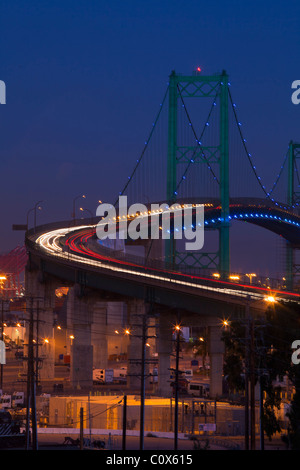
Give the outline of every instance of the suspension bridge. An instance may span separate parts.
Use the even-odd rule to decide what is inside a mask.
[[[298,272],[296,260],[300,233],[298,160],[300,153],[300,145],[291,140],[272,185],[265,184],[248,146],[226,71],[209,77],[196,72],[190,76],[179,75],[172,71],[167,87],[143,149],[112,206],[116,209],[116,226],[118,231],[122,225],[118,203],[120,196],[127,196],[129,204],[142,203],[146,206],[145,216],[152,212],[152,203],[166,202],[168,210],[172,207],[170,236],[164,239],[131,241],[120,238],[112,242],[97,239],[96,230],[102,218],[96,217],[51,223],[28,230],[25,239],[29,257],[25,273],[26,295],[43,328],[43,337],[53,337],[53,294],[58,287],[66,286],[70,289],[66,300],[69,313],[70,328],[76,328],[77,335],[72,347],[71,381],[85,384],[92,380],[92,366],[106,368],[107,345],[102,346],[100,357],[93,353],[92,342],[95,350],[107,341],[109,324],[107,318],[100,321],[103,337],[96,336],[95,325],[99,322],[97,302],[125,302],[128,307],[128,317],[136,326],[140,339],[143,329],[143,318],[148,321],[149,305],[156,309],[159,326],[159,386],[161,393],[168,393],[169,385],[164,378],[170,366],[171,330],[170,326],[179,312],[184,323],[199,325],[200,319],[211,328],[210,344],[212,396],[221,392],[222,350],[218,320],[231,314],[245,315],[247,308],[256,308],[268,297],[274,297],[285,302],[300,302],[296,281]],[[286,280],[259,277],[230,276],[230,229],[233,221],[243,221],[259,226],[280,236],[286,245]],[[218,236],[217,246],[210,250],[184,251],[174,232],[175,211],[187,205],[204,207],[204,229],[210,235],[214,230]],[[49,377],[54,372],[54,347],[49,340],[44,355],[43,375]],[[132,336],[129,363],[129,377],[138,377],[136,354],[140,347]],[[143,215],[127,214],[128,224]],[[40,305],[36,306],[37,298],[42,299]]]
[[[198,72],[190,76],[179,75],[173,71],[169,78],[169,82],[141,154],[137,159],[119,195],[127,195],[129,203],[142,202],[148,205],[155,201],[165,201],[169,204],[188,202],[205,204],[205,229],[218,231],[218,246],[209,252],[204,249],[194,252],[182,252],[173,235],[165,243],[165,251],[161,258],[167,265],[179,270],[190,268],[218,273],[222,279],[227,279],[230,273],[230,227],[233,221],[240,220],[262,227],[275,233],[285,240],[286,261],[285,272],[285,287],[290,290],[295,289],[300,269],[296,259],[299,248],[300,219],[299,214],[299,194],[300,181],[298,169],[298,160],[300,153],[300,145],[292,141],[288,144],[286,153],[272,184],[268,189],[259,173],[258,166],[249,150],[242,124],[239,120],[238,108],[233,98],[229,78],[225,71],[220,74],[205,76]],[[117,208],[118,199],[114,203]]]

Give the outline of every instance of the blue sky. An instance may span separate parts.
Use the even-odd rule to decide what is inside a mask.
[[[39,214],[39,223],[68,219],[71,215],[73,198],[82,192],[87,195],[86,206],[94,212],[98,198],[110,202],[114,200],[141,151],[164,91],[171,71],[189,74],[200,64],[205,75],[226,70],[230,77],[233,96],[239,107],[239,113],[250,148],[262,176],[271,185],[282,162],[289,140],[299,140],[300,107],[291,103],[291,82],[300,78],[299,61],[300,30],[299,25],[300,4],[296,1],[257,1],[205,2],[189,0],[131,1],[109,0],[37,1],[1,0],[0,5],[0,25],[1,51],[0,79],[6,82],[8,103],[0,108],[1,196],[0,202],[2,222],[0,235],[1,251],[7,251],[23,241],[23,234],[11,230],[12,223],[25,223],[27,211],[39,200],[44,200],[43,209]]]

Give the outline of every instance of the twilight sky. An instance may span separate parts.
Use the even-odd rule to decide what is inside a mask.
[[[23,232],[12,232],[12,223],[25,223],[27,211],[39,200],[43,200],[43,210],[38,213],[38,222],[43,223],[71,218],[73,198],[83,192],[86,196],[85,207],[95,213],[98,199],[113,202],[140,154],[172,70],[189,75],[200,64],[204,75],[227,70],[251,153],[267,186],[272,186],[290,140],[299,140],[300,107],[291,103],[291,83],[300,77],[299,63],[300,31],[299,27],[300,5],[298,1],[243,1],[141,0],[50,0],[0,0],[0,79],[5,81],[7,89],[7,104],[0,107],[0,151],[1,159],[0,188],[1,228],[0,235],[1,251],[5,252],[23,242]],[[277,238],[258,229],[235,228],[233,267],[241,271],[265,269],[273,263],[272,274],[276,275],[281,255]]]

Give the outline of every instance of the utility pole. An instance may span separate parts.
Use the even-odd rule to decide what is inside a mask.
[[[37,300],[37,306],[36,313],[37,311],[36,320],[36,339],[37,337],[36,346],[36,356],[35,361],[36,365],[35,374],[35,382],[36,390],[38,390],[39,380],[39,336],[39,300]]]
[[[80,450],[83,450],[83,407],[81,407],[80,410]]]
[[[175,399],[174,420],[174,450],[178,450],[178,405],[179,383],[179,363],[180,341],[180,327],[178,324],[176,327],[176,353],[175,380]]]
[[[1,299],[1,340],[4,341],[4,313],[3,296]],[[3,364],[1,361],[1,367],[0,372],[1,370],[0,384],[0,388],[2,391],[3,387]],[[4,352],[5,354],[5,349]]]
[[[246,310],[246,318],[245,339],[245,450],[249,450],[249,304],[247,301]]]
[[[27,408],[26,431],[26,448],[28,451],[30,444],[30,416],[31,418],[32,440],[32,450],[38,450],[37,428],[36,405],[35,375],[34,366],[34,351],[33,347],[34,331],[33,298],[30,296],[30,307],[29,311],[30,315],[29,324],[28,352],[27,377]]]
[[[264,365],[264,358],[265,350],[264,337],[263,330],[264,324],[262,324],[260,333],[261,339],[261,347],[259,353],[259,358],[260,362],[259,367],[259,398],[260,420],[260,450],[264,450],[264,410],[263,403],[264,381],[265,372]]]
[[[124,395],[123,402],[123,424],[122,443],[122,450],[126,450],[126,436],[127,418],[127,397],[128,396]]]
[[[144,450],[144,420],[145,400],[145,364],[146,350],[145,352],[146,344],[146,338],[147,320],[145,315],[144,314],[142,321],[142,340],[141,363],[141,398],[140,421],[140,450]]]
[[[255,393],[255,359],[254,336],[254,322],[251,316],[250,323],[250,410],[251,432],[251,450],[255,450]]]
[[[140,385],[140,401],[141,399],[140,408],[140,427],[139,446],[140,450],[144,450],[144,438],[145,404],[145,382],[146,378],[145,365],[147,360],[146,357],[146,347],[147,339],[153,337],[148,335],[147,334],[148,324],[148,320],[151,313],[153,307],[151,301],[146,303],[146,309],[145,313],[141,314],[137,314],[136,316],[141,317],[141,323],[139,322],[135,325],[130,326],[136,326],[140,332],[140,334],[133,334],[130,336],[142,339],[141,340],[141,359],[135,360],[135,364],[140,362],[141,369],[140,376],[141,380]]]
[[[249,450],[249,423],[250,425],[250,446],[251,450],[255,450],[255,358],[254,335],[254,321],[250,309],[251,298],[249,295],[246,305],[246,328],[245,341],[246,345],[245,358],[245,450]],[[249,404],[250,406],[250,424],[249,421]],[[250,398],[249,395],[249,384],[250,386]]]

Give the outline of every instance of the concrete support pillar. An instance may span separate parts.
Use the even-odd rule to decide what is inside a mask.
[[[92,306],[94,301],[87,296],[82,297],[78,297],[77,292],[77,285],[69,289],[67,303],[67,321],[68,335],[75,337],[71,339],[70,350],[71,354],[70,367],[70,381],[73,386],[79,388],[90,388],[92,384],[93,356],[93,348],[91,342]]]
[[[47,279],[47,282],[42,282],[42,277],[40,271],[30,271],[26,270],[25,275],[25,285],[26,305],[27,317],[30,318],[30,313],[32,308],[34,325],[33,326],[35,344],[36,344],[35,354],[39,358],[38,381],[55,379],[55,352],[54,329],[54,322],[55,294],[55,290],[58,286],[55,280]],[[27,323],[25,343],[28,343],[29,324]]]
[[[127,311],[125,302],[109,302],[97,301],[93,311],[92,340],[94,351],[93,363],[95,368],[107,368],[109,357],[117,357],[121,356],[126,360],[127,348],[129,341],[128,337],[124,336],[123,331],[127,323]]]
[[[128,360],[127,383],[130,389],[140,389],[141,385],[142,365],[142,356],[143,334],[143,322],[146,318],[146,305],[144,300],[134,299],[127,302],[128,319],[130,326],[130,341],[128,349]],[[146,353],[144,365],[146,377],[149,373],[149,366],[147,360],[147,348],[145,348]],[[145,333],[147,337],[147,327]]]
[[[210,397],[215,398],[222,395],[223,369],[224,342],[221,340],[221,336],[222,332],[220,326],[215,325],[209,327],[209,343],[210,365]]]
[[[164,312],[159,315],[158,341],[157,349],[158,355],[158,395],[165,397],[169,397],[172,396],[172,389],[170,385],[170,372],[172,348],[173,345],[172,340],[172,326],[173,326],[171,314]]]
[[[93,347],[93,368],[98,369],[103,369],[107,368],[108,364],[108,347],[107,324],[107,303],[101,302],[94,302],[93,315],[93,321],[91,329],[91,340]]]

